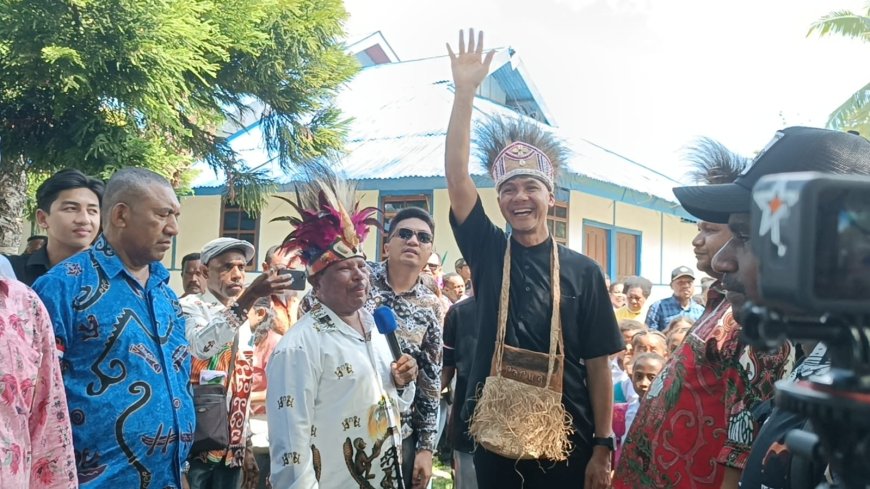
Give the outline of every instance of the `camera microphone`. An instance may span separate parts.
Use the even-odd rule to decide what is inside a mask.
[[[388,343],[394,360],[398,361],[402,354],[398,339],[394,333],[398,327],[396,317],[392,309],[386,306],[380,306],[374,310],[373,315],[375,323],[379,332],[386,337]]]

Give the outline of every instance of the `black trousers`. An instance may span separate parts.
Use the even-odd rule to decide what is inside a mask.
[[[402,453],[402,474],[405,489],[410,489],[412,485],[413,469],[416,456],[417,437],[415,432],[403,440]]]
[[[487,451],[482,446],[477,446],[474,455],[474,461],[479,489],[559,489],[563,488],[582,489],[584,485],[586,465],[591,457],[591,448],[583,446],[576,445],[567,461],[561,462],[556,462],[545,460],[524,460],[518,461],[502,457]]]

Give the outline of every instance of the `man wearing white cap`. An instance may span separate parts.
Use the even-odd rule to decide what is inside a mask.
[[[218,238],[204,245],[200,254],[203,276],[206,281],[206,291],[200,296],[192,295],[180,300],[186,323],[186,334],[193,356],[191,374],[191,384],[216,381],[228,384],[227,394],[230,399],[230,433],[229,448],[192,454],[188,476],[191,489],[238,488],[243,464],[255,472],[252,450],[246,450],[246,434],[253,356],[252,332],[247,320],[248,312],[257,299],[288,290],[292,282],[290,275],[280,275],[274,270],[261,274],[246,290],[244,286],[246,265],[255,254],[255,248],[248,242],[230,238]],[[236,336],[239,341],[234,349],[234,343]]]
[[[659,331],[663,331],[675,317],[687,317],[694,321],[701,317],[704,311],[704,307],[692,300],[694,292],[694,272],[689,267],[679,266],[672,271],[670,285],[673,292],[672,296],[653,303],[649,308],[646,318],[646,325]]]

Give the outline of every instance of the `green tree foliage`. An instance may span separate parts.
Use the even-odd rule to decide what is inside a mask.
[[[812,24],[808,35],[816,34],[820,36],[839,35],[866,43],[870,43],[870,2],[863,13],[856,13],[844,10],[831,12]],[[870,82],[852,95],[830,114],[828,124],[829,128],[843,130],[856,130],[866,137],[870,135]]]
[[[40,175],[69,166],[104,177],[123,166],[145,166],[167,176],[179,190],[189,185],[191,163],[202,160],[227,175],[229,197],[246,209],[258,211],[272,185],[259,170],[245,167],[228,144],[227,135],[234,130],[260,120],[267,147],[286,171],[297,163],[331,155],[342,147],[347,125],[333,103],[335,92],[356,73],[357,65],[340,44],[346,12],[340,0],[0,0],[0,145],[4,163],[26,167],[27,174]]]

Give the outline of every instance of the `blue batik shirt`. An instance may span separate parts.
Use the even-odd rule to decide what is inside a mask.
[[[673,295],[654,303],[649,307],[646,319],[646,323],[649,327],[660,331],[664,331],[672,320],[681,316],[687,317],[693,323],[698,320],[704,311],[704,307],[692,300],[690,300],[688,308],[683,308],[679,301]]]
[[[181,488],[181,467],[191,447],[195,425],[195,416],[189,383],[190,361],[183,318],[176,294],[168,286],[169,273],[159,261],[150,264],[150,276],[144,288],[126,269],[104,237],[100,236],[93,247],[58,264],[35,282],[34,289],[44,302],[54,326],[70,413],[79,484],[84,488]]]

